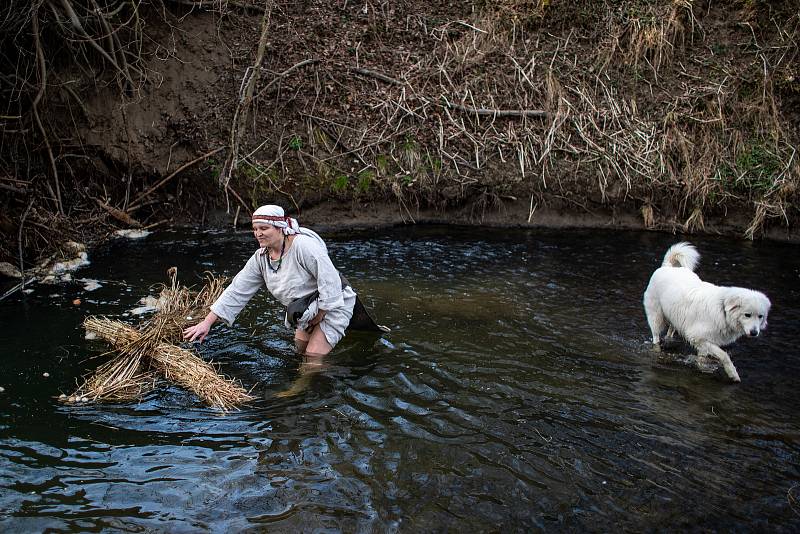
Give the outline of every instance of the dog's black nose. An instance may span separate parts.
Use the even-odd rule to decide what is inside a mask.
[[[749,333],[750,336],[752,337],[756,337],[759,335],[759,331],[756,329],[751,329]]]

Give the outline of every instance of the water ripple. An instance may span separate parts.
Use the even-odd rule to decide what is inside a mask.
[[[52,400],[90,368],[86,358],[99,350],[83,340],[78,326],[88,312],[121,316],[175,264],[184,279],[200,281],[204,270],[234,274],[254,249],[246,233],[164,232],[140,242],[114,242],[95,254],[83,277],[104,280],[83,310],[70,305],[72,293],[84,295],[84,286],[60,287],[57,298],[35,293],[23,300],[0,303],[5,394],[0,397],[0,531],[311,531],[328,532],[529,531],[668,530],[793,532],[800,529],[800,519],[787,497],[800,478],[800,436],[795,419],[800,403],[796,379],[800,369],[799,256],[796,245],[694,239],[705,258],[702,277],[760,288],[773,298],[774,310],[766,336],[737,343],[730,351],[744,381],[733,387],[719,374],[701,374],[687,363],[688,347],[680,344],[657,355],[649,350],[640,294],[674,236],[649,233],[486,231],[472,227],[401,228],[329,237],[330,252],[378,318],[393,330],[382,338],[348,334],[318,374],[302,375],[290,334],[280,326],[281,306],[258,296],[232,327],[220,325],[199,349],[202,356],[219,364],[224,373],[252,387],[257,399],[240,411],[222,415],[179,388],[161,385],[138,403],[66,406]],[[297,383],[304,384],[296,396],[281,399],[274,395]],[[42,335],[19,337],[35,321]]]

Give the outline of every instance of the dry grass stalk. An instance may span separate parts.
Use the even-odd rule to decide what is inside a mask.
[[[619,98],[614,88],[598,80],[596,91],[573,79],[565,87],[573,99],[562,98],[568,110],[568,123],[572,128],[559,128],[554,138],[548,141],[548,146],[558,147],[560,151],[580,154],[583,165],[592,165],[597,177],[597,184],[603,201],[607,200],[613,185],[614,196],[628,194],[636,183],[653,181],[663,170],[664,163],[662,158],[663,146],[659,129],[653,122],[639,118],[635,102]],[[550,147],[547,153],[549,158],[553,157]]]
[[[684,231],[688,232],[692,232],[696,230],[702,231],[705,226],[702,208],[696,207],[686,221],[683,226]]]
[[[238,384],[232,380],[220,376],[212,365],[186,350],[171,344],[161,343],[152,355],[151,359],[154,366],[160,370],[165,378],[193,392],[202,400],[208,404],[224,410],[234,409],[250,401],[254,398]]]
[[[220,295],[223,291],[227,282],[226,277],[218,277],[208,274],[204,286],[198,293],[194,294],[187,288],[177,284],[175,273],[171,268],[169,272],[172,280],[169,286],[163,286],[156,304],[157,313],[145,326],[142,330],[142,337],[139,343],[148,346],[153,345],[148,342],[154,339],[158,342],[164,341],[176,343],[182,341],[182,332],[189,324],[194,324],[208,313],[209,307]]]
[[[140,340],[141,335],[128,336],[112,327],[108,319],[88,317],[84,324],[88,332],[98,333],[103,332],[101,336],[116,347],[117,356],[101,366],[71,395],[67,398],[67,402],[83,402],[91,400],[126,401],[133,400],[140,397],[143,393],[152,388],[154,377],[143,369],[142,362],[143,352],[148,349]]]
[[[674,0],[668,5],[654,5],[637,14],[625,14],[622,21],[611,21],[607,30],[609,36],[601,49],[605,51],[600,72],[605,70],[618,52],[623,61],[638,68],[641,62],[647,63],[656,78],[660,67],[670,61],[677,46],[682,44],[688,23],[690,36],[696,30],[703,31],[693,12],[693,0]]]
[[[119,355],[102,366],[90,377],[70,396],[66,398],[66,402],[84,402],[101,400],[122,402],[135,400],[154,387],[155,377],[152,373],[142,372],[139,359]]]
[[[667,0],[645,3],[606,3],[605,9],[591,10],[598,18],[589,35],[605,34],[593,58],[585,55],[586,34],[580,26],[570,27],[569,34],[549,33],[548,19],[560,14],[548,1],[522,2],[503,0],[487,9],[476,9],[464,20],[432,20],[420,15],[407,18],[407,23],[419,27],[431,39],[432,51],[417,58],[407,52],[384,76],[361,68],[356,50],[356,65],[370,89],[367,105],[380,120],[367,120],[368,115],[317,117],[314,111],[306,115],[325,135],[308,125],[311,156],[317,164],[320,186],[348,176],[350,190],[359,172],[372,172],[377,189],[396,198],[404,219],[422,205],[446,207],[471,197],[479,208],[499,205],[495,200],[507,198],[507,187],[518,187],[506,173],[500,181],[492,170],[513,162],[532,193],[576,188],[591,198],[613,204],[631,197],[645,201],[679,229],[685,220],[691,228],[701,228],[719,208],[733,203],[766,204],[766,211],[753,221],[763,227],[774,218],[790,219],[797,193],[778,194],[783,182],[752,187],[740,180],[739,158],[755,143],[772,152],[773,143],[790,146],[795,135],[780,110],[781,94],[796,86],[798,17],[785,20],[769,16],[777,34],[753,33],[752,42],[735,45],[754,51],[751,65],[718,62],[715,57],[734,49],[709,40],[694,11],[694,0]],[[791,150],[782,148],[771,158],[792,169]],[[800,174],[795,170],[780,179],[797,188]],[[534,119],[519,110],[543,110],[547,120]],[[284,168],[282,151],[268,167]],[[300,165],[310,153],[299,149]],[[515,110],[503,119],[497,110]],[[325,92],[317,88],[317,98],[326,99]],[[745,133],[743,140],[735,139],[736,132]]]
[[[787,496],[788,502],[793,511],[800,517],[800,506],[797,504],[800,503],[800,500],[797,495],[799,493],[798,488],[800,488],[800,484],[794,484],[787,492]]]
[[[769,207],[763,203],[758,203],[755,213],[751,222],[745,233],[746,238],[752,240],[763,230],[764,223],[767,217]]]

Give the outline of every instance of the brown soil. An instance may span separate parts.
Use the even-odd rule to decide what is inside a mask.
[[[61,39],[43,14],[42,40],[49,68],[47,97],[41,103],[59,175],[64,215],[57,215],[53,174],[29,106],[19,108],[30,134],[2,147],[3,184],[18,189],[3,201],[1,258],[16,263],[18,234],[29,257],[53,249],[44,228],[56,229],[59,236],[89,240],[119,226],[165,224],[172,221],[219,222],[219,208],[242,223],[253,206],[279,202],[311,224],[365,225],[440,222],[520,226],[642,228],[680,232],[708,232],[796,240],[798,160],[792,153],[799,140],[800,86],[797,81],[799,3],[656,1],[597,2],[537,1],[458,2],[409,0],[389,3],[304,1],[274,4],[269,17],[264,59],[242,130],[238,165],[226,190],[219,185],[240,93],[252,71],[264,19],[262,3],[204,2],[143,3],[138,12],[141,32],[129,38],[141,48],[128,61],[138,69],[132,86],[121,92],[120,76],[86,47]],[[481,115],[475,109],[515,111],[511,116]],[[545,116],[519,116],[522,110],[545,112]],[[4,139],[10,139],[11,122],[4,121]],[[29,208],[25,226],[20,230],[21,215]]]

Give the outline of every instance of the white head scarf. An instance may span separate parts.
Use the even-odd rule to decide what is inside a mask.
[[[300,233],[299,223],[296,219],[286,216],[283,208],[276,205],[265,205],[260,207],[253,213],[252,222],[255,223],[270,224],[278,228],[281,228],[284,235],[290,235]]]
[[[269,224],[281,229],[284,235],[289,235],[298,234],[310,236],[318,240],[327,251],[325,244],[321,237],[315,232],[307,228],[301,227],[296,219],[286,216],[283,208],[276,205],[265,205],[260,207],[252,214],[252,223]]]

